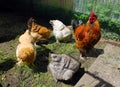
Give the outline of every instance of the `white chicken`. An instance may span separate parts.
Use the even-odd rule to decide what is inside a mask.
[[[56,39],[56,42],[59,43],[60,41],[64,41],[69,40],[72,38],[72,30],[70,26],[69,27],[64,24],[59,20],[50,20],[49,24],[50,23],[52,25],[53,29],[53,33]]]

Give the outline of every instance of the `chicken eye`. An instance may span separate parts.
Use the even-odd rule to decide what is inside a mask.
[[[91,22],[95,22],[96,20],[96,18],[95,17],[91,17],[90,20]]]
[[[34,28],[34,31],[37,32],[39,30],[36,28]]]
[[[90,19],[91,21],[95,19],[93,18],[92,16]]]
[[[94,16],[92,19],[93,20],[95,20]]]

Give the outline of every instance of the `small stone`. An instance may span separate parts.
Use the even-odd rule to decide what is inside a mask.
[[[73,58],[65,54],[60,54],[62,55],[56,54],[52,54],[50,55],[51,59],[51,63],[50,61],[49,67],[51,71],[51,73],[52,73],[54,78],[56,82],[59,80],[67,80],[71,79],[75,72],[78,71],[78,70],[80,66],[80,62]]]

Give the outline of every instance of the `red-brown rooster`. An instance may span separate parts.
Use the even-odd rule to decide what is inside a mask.
[[[95,12],[91,12],[89,18],[89,19],[85,25],[84,24],[77,26],[76,30],[75,28],[75,33],[74,33],[76,41],[76,46],[79,50],[81,54],[80,56],[80,60],[84,60],[86,56],[86,52],[87,52],[92,48],[93,48],[96,43],[100,40],[101,36],[100,27],[99,23],[97,19],[97,16],[93,13]]]

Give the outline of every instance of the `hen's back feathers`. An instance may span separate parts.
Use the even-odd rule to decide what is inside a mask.
[[[19,49],[18,58],[24,62],[28,63],[29,64],[33,62],[34,62],[35,58],[35,54],[33,49],[29,48],[22,48],[20,51]]]

